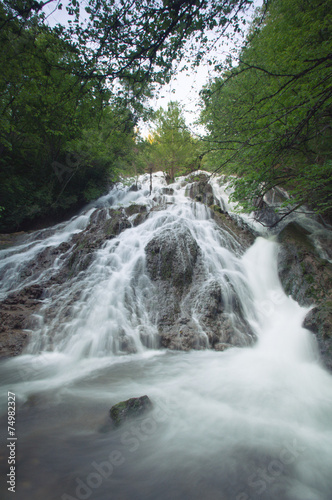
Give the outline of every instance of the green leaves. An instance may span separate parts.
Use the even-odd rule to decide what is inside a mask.
[[[147,149],[147,162],[155,170],[161,170],[165,172],[166,178],[170,181],[174,181],[175,176],[184,174],[196,168],[199,154],[199,145],[198,141],[194,139],[185,123],[180,106],[178,102],[171,101],[168,105],[167,111],[161,108],[154,114],[154,120],[155,130],[149,139],[150,145]]]
[[[329,2],[315,0],[304,3],[299,0],[273,0],[263,26],[253,25],[246,46],[240,52],[238,66],[231,66],[201,94],[205,105],[201,119],[210,132],[210,140],[215,151],[210,161],[220,169],[236,174],[234,198],[248,209],[253,208],[253,198],[262,196],[272,187],[282,185],[291,191],[294,204],[307,203],[320,212],[328,212],[331,208],[330,194],[331,172],[331,132],[328,125],[332,115],[332,75],[331,71],[332,51],[331,12]]]

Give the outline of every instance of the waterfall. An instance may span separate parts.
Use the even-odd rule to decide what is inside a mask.
[[[284,292],[278,276],[277,259],[279,243],[263,229],[252,245],[245,249],[229,223],[218,226],[208,207],[187,197],[189,180],[180,177],[173,185],[167,186],[162,174],[154,174],[152,194],[148,175],[138,178],[139,189],[135,191],[121,183],[69,222],[30,234],[20,245],[0,252],[1,299],[35,284],[47,287],[41,299],[41,306],[34,314],[29,334],[30,340],[22,355],[0,363],[2,406],[5,413],[7,390],[16,393],[20,418],[17,423],[21,458],[18,498],[44,499],[113,498],[157,499],[294,500],[330,500],[332,488],[331,472],[332,462],[332,378],[321,364],[314,336],[301,325],[310,308],[302,307]],[[155,406],[152,413],[141,422],[129,424],[118,430],[108,430],[107,415],[112,404],[147,393]],[[120,218],[126,213],[128,225],[116,235],[91,248],[89,259],[72,275],[68,270],[89,230],[97,232],[98,216],[107,226],[116,212]],[[177,332],[179,337],[190,334],[191,350],[165,349],[163,343]],[[214,202],[232,211],[225,187],[212,179]],[[228,333],[228,341],[217,339],[209,314],[218,308],[220,324]],[[177,260],[170,272],[158,251],[168,243]],[[260,227],[246,215],[243,221],[257,232]],[[119,458],[112,463],[110,456],[112,450]],[[143,208],[131,215],[130,209],[134,206]],[[139,224],[136,217],[145,212]]]

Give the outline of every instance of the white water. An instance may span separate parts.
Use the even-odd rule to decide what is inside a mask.
[[[19,488],[16,497],[28,500],[82,498],[105,500],[140,499],[275,500],[332,500],[332,377],[321,367],[312,334],[301,327],[307,311],[284,294],[277,275],[277,243],[260,237],[243,256],[235,237],[216,227],[205,207],[186,198],[181,180],[174,185],[175,195],[161,195],[163,180],[160,175],[154,182],[154,192],[149,197],[148,178],[139,180],[146,189],[136,192],[114,192],[98,201],[99,206],[126,206],[133,202],[153,207],[161,201],[165,210],[153,211],[142,225],[124,231],[97,251],[91,266],[60,290],[58,295],[45,300],[27,353],[0,365],[3,403],[5,407],[7,391],[15,392],[20,403],[18,429],[21,456]],[[175,231],[178,224],[187,227],[196,240],[203,255],[205,283],[216,280],[227,294],[229,282],[236,291],[247,320],[259,340],[252,348],[234,348],[224,352],[210,351],[173,352],[157,349],[157,332],[151,309],[155,308],[153,285],[145,270],[145,246],[158,231]],[[62,225],[47,238],[34,239],[6,253],[7,278],[12,289],[46,278],[45,274],[20,281],[19,270],[26,260],[35,258],[44,247],[70,240],[70,235],[85,228],[93,209],[68,225]],[[108,409],[116,402],[147,393],[154,404],[153,413],[141,422],[129,425],[118,431],[99,433],[107,420]],[[91,474],[96,472],[94,464],[109,461],[109,454],[116,449],[123,459],[110,474],[94,484]],[[131,340],[136,352],[130,355],[120,351],[119,336],[123,330]],[[80,292],[80,297],[71,306],[70,317],[61,315],[74,295]],[[193,307],[194,320],[199,323],[199,295]],[[56,272],[62,262],[60,258],[47,273],[47,278]],[[143,345],[141,341],[142,330],[148,339]],[[83,482],[87,489],[78,489]],[[49,332],[55,332],[51,342]]]

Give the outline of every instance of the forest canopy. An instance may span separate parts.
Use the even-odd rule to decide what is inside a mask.
[[[64,5],[55,0],[5,0],[0,3],[0,42],[1,46],[0,105],[0,229],[6,232],[28,227],[31,221],[45,217],[62,216],[101,194],[112,181],[132,167],[132,159],[137,148],[135,127],[139,119],[147,113],[146,100],[152,95],[155,85],[168,81],[175,68],[174,62],[185,56],[197,65],[209,42],[206,32],[214,28],[220,37],[229,27],[232,34],[240,30],[242,12],[251,4],[251,0],[226,0],[222,2],[211,0],[172,1],[168,0],[90,0],[86,2],[70,0]],[[67,11],[68,22],[51,27],[47,21],[46,7]]]
[[[265,194],[275,186],[285,187],[292,196],[293,208],[286,207],[284,215],[306,204],[321,214],[331,216],[332,155],[331,151],[332,75],[331,69],[332,47],[330,2],[326,0],[265,0],[256,15],[237,57],[221,61],[211,48],[217,39],[224,37],[235,38],[245,23],[245,11],[254,3],[250,0],[89,0],[85,1],[69,0],[62,5],[59,0],[3,0],[0,5],[1,70],[0,78],[0,231],[13,231],[27,228],[36,221],[62,218],[100,195],[121,176],[161,167],[169,178],[199,166],[204,158],[204,168],[234,176],[234,197],[247,211],[260,206]],[[200,140],[192,136],[185,124],[178,103],[170,103],[168,108],[151,115],[149,100],[158,85],[168,82],[182,59],[197,67],[204,55],[218,74],[202,91],[203,108],[201,119],[209,134]],[[151,140],[138,140],[137,121],[150,116],[156,125]],[[66,11],[67,20],[62,24],[49,26],[46,7]]]

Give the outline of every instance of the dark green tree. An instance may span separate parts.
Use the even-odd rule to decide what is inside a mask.
[[[202,95],[205,106],[202,119],[209,131],[210,148],[214,151],[209,160],[218,170],[236,174],[234,198],[248,210],[254,208],[253,201],[261,200],[266,192],[276,186],[284,186],[292,195],[293,211],[307,203],[319,213],[331,212],[332,178],[331,124],[332,110],[332,51],[331,10],[329,1],[312,0],[306,3],[299,0],[272,0],[263,24],[254,21],[246,45],[241,52],[236,66],[225,68],[223,74],[204,90]],[[283,215],[290,213],[288,208]]]

